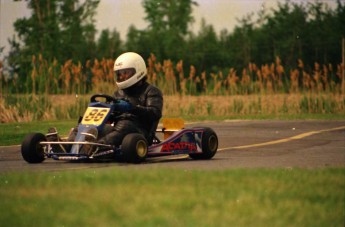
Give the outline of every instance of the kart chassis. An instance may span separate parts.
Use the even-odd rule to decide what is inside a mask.
[[[32,133],[26,136],[22,144],[21,150],[24,160],[30,163],[39,163],[43,161],[47,158],[51,158],[55,160],[80,160],[109,159],[122,160],[133,163],[139,163],[143,161],[147,158],[161,156],[187,154],[194,159],[210,159],[216,154],[218,146],[218,139],[216,133],[210,128],[205,127],[185,128],[183,120],[179,119],[163,119],[163,127],[156,130],[152,141],[147,141],[143,135],[136,133],[128,134],[123,140],[121,146],[114,146],[98,143],[85,141],[85,133],[92,127],[96,127],[101,130],[110,120],[114,111],[116,111],[116,101],[113,97],[101,94],[98,94],[91,97],[91,102],[82,119],[78,127],[78,132],[75,141],[47,141],[46,136],[40,133]],[[80,152],[82,146],[88,144],[97,147],[91,154],[84,154]],[[71,151],[67,152],[57,151],[54,146],[72,145]],[[100,102],[96,99],[100,97],[106,99],[106,102]],[[156,137],[159,134],[163,135],[164,139]]]

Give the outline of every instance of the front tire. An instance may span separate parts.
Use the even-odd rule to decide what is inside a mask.
[[[121,149],[123,153],[123,159],[125,162],[134,163],[139,163],[143,162],[146,158],[148,150],[148,144],[144,136],[138,133],[133,133],[125,136],[124,140],[123,138]]]
[[[40,163],[44,161],[45,157],[44,153],[44,149],[40,142],[45,141],[46,141],[46,137],[43,134],[39,133],[31,133],[33,134],[28,134],[24,139],[21,146],[21,152],[23,159],[29,163]]]
[[[202,139],[201,143],[202,153],[196,153],[198,154],[193,153],[189,154],[190,157],[197,160],[206,160],[210,159],[216,154],[218,147],[218,138],[215,132],[210,128],[204,128],[204,131],[202,135]]]

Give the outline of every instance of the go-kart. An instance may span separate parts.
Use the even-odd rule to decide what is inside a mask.
[[[29,163],[41,163],[47,158],[51,158],[55,160],[93,160],[112,159],[132,163],[141,163],[147,158],[161,156],[187,154],[193,159],[210,159],[216,154],[218,146],[218,139],[216,134],[211,128],[203,127],[185,128],[183,120],[179,119],[162,119],[162,128],[157,129],[158,121],[153,130],[151,138],[145,138],[142,134],[136,133],[129,134],[125,136],[120,146],[115,146],[93,142],[89,142],[85,141],[85,137],[90,128],[95,127],[99,131],[103,129],[106,124],[113,124],[116,120],[118,113],[119,106],[129,104],[122,100],[118,100],[111,96],[103,94],[96,94],[91,97],[90,103],[78,125],[78,132],[74,141],[47,141],[47,137],[41,133],[32,133],[27,135],[22,142],[21,149],[22,157]],[[86,144],[92,145],[97,148],[90,154],[85,154],[81,152],[81,148]],[[68,146],[71,148],[62,152],[61,149],[55,149],[59,146]],[[161,134],[160,138],[157,134]]]

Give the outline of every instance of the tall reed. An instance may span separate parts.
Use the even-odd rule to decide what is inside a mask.
[[[210,72],[198,72],[193,65],[185,67],[182,60],[175,63],[170,60],[165,60],[159,63],[152,53],[147,60],[148,80],[162,90],[164,94],[171,95],[234,95],[288,93],[305,92],[319,93],[328,92],[344,94],[344,80],[343,76],[344,66],[340,64],[336,66],[336,71],[331,64],[323,65],[315,63],[312,70],[307,70],[302,60],[298,60],[298,68],[291,68],[287,69],[282,65],[279,57],[277,57],[275,62],[258,66],[254,63],[250,63],[247,67],[238,72],[231,67],[228,71]],[[32,69],[25,81],[13,75],[6,75],[0,74],[0,90],[2,95],[7,94],[11,91],[15,91],[18,83],[25,83],[26,93],[37,94],[86,94],[92,92],[112,92],[117,88],[114,82],[113,67],[114,59],[89,60],[84,65],[80,62],[74,62],[70,59],[61,65],[55,60],[49,62],[40,55],[32,57]],[[3,65],[0,62],[0,70]],[[20,94],[24,91],[18,91]]]
[[[254,63],[250,63],[238,73],[233,67],[227,70],[215,72],[198,71],[193,65],[185,66],[183,60],[174,63],[170,60],[158,61],[153,53],[147,60],[148,81],[160,88],[165,96],[165,102],[164,113],[170,115],[223,115],[227,116],[264,113],[269,114],[324,113],[331,113],[340,114],[344,113],[345,93],[344,66],[340,64],[334,67],[330,64],[321,65],[316,62],[310,71],[299,58],[297,68],[290,68],[283,66],[279,57],[273,63],[269,63],[259,66]],[[114,80],[113,67],[114,59],[96,59],[87,61],[84,65],[80,62],[67,61],[63,64],[59,64],[56,60],[49,62],[40,55],[32,56],[32,69],[24,80],[16,75],[5,75],[1,61],[0,64],[0,122],[36,120],[47,119],[75,118],[83,112],[87,105],[89,94],[94,93],[102,93],[111,94],[117,89]],[[56,100],[62,95],[69,98],[58,104]],[[175,98],[179,99],[179,103],[175,102]]]

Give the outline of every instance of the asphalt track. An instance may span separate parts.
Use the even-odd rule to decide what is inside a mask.
[[[22,158],[20,152],[20,146],[14,146],[0,147],[0,173],[13,172],[40,171],[57,171],[72,170],[94,168],[107,168],[116,166],[119,168],[136,168],[140,169],[159,168],[169,168],[214,170],[234,168],[312,168],[345,167],[345,121],[330,121],[310,120],[304,121],[300,120],[296,121],[260,120],[242,121],[205,122],[194,124],[187,124],[186,127],[201,126],[211,127],[216,131],[219,141],[219,145],[218,152],[212,160],[195,161],[184,155],[148,159],[145,163],[135,165],[115,162],[74,162],[47,160],[39,164],[28,164]]]

